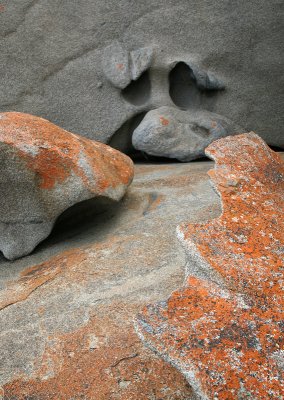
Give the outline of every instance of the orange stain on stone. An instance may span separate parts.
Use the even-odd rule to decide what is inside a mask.
[[[284,298],[283,294],[284,246],[284,164],[279,155],[275,153],[254,133],[221,139],[208,146],[206,153],[216,161],[216,167],[209,174],[222,199],[223,211],[219,218],[204,224],[184,224],[177,229],[179,236],[191,260],[205,271],[210,269],[214,281],[191,275],[190,268],[185,287],[173,293],[167,302],[146,307],[138,317],[137,329],[147,343],[154,347],[159,354],[174,364],[187,376],[192,376],[189,380],[196,392],[210,399],[235,399],[246,398],[265,399],[270,398],[279,399],[284,397],[283,360],[284,343],[283,322]]]
[[[155,394],[155,398],[170,400],[187,400],[191,398],[192,392],[183,376],[172,367],[153,355],[149,350],[145,349],[135,333],[132,324],[132,318],[139,307],[138,303],[130,306],[124,303],[116,303],[108,306],[97,307],[96,314],[90,319],[88,323],[74,332],[53,336],[49,338],[35,379],[25,379],[17,378],[4,386],[4,392],[7,397],[22,400],[34,397],[39,400],[51,399],[56,400],[64,400],[76,398],[103,400],[149,400]],[[120,318],[122,312],[124,317]]]
[[[117,69],[122,70],[123,70],[125,66],[124,65],[123,63],[118,63],[117,65],[116,63]]]
[[[59,274],[74,265],[77,265],[83,261],[86,257],[84,249],[73,249],[63,252],[61,255],[55,256],[49,260],[40,264],[25,269],[21,274],[20,278],[16,281],[9,283],[5,289],[0,292],[0,310],[10,305],[26,300],[32,292],[44,284],[54,279]]]
[[[39,186],[43,189],[51,189],[57,184],[63,184],[67,179],[73,175],[79,176],[91,192],[95,188],[103,191],[108,188],[130,183],[133,176],[133,165],[131,161],[128,157],[104,144],[84,138],[66,131],[44,119],[32,115],[14,112],[9,112],[0,114],[0,141],[7,145],[15,147],[20,158],[24,160],[28,168],[38,175],[40,182]]]
[[[169,120],[162,116],[161,115],[160,120],[161,124],[164,126],[170,125],[169,124]]]

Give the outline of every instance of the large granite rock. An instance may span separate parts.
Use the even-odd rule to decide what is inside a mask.
[[[103,203],[97,198],[80,205],[76,205],[71,216],[62,217],[49,237],[29,256],[10,262],[0,257],[0,394],[4,393],[4,399],[69,400],[73,399],[100,400],[188,400],[192,398],[192,392],[185,378],[176,370],[145,347],[134,331],[133,319],[144,305],[167,298],[174,289],[183,283],[184,276],[183,267],[185,260],[184,251],[175,238],[176,225],[187,219],[194,222],[211,219],[220,214],[219,198],[212,189],[207,174],[212,162],[196,162],[187,164],[136,165],[134,179],[122,201]]]
[[[151,0],[137,1],[91,0],[79,1],[3,0],[0,15],[0,111],[21,111],[44,117],[66,129],[106,143],[114,141],[116,147],[124,146],[125,136],[130,136],[145,113],[152,109],[164,106],[177,107],[186,110],[209,111],[227,118],[249,130],[254,130],[272,145],[284,147],[282,102],[283,94],[283,53],[282,48],[283,28],[281,11],[282,1],[278,0],[227,1],[191,0]],[[131,144],[124,149],[131,151]]]
[[[57,218],[62,212],[76,203],[98,196],[102,196],[118,201],[124,194],[133,177],[133,163],[128,157],[106,145],[72,134],[41,118],[22,113],[10,112],[0,114],[0,163],[1,167],[0,188],[0,250],[9,259],[14,259],[30,253],[38,243],[48,236]]]
[[[146,307],[137,320],[137,331],[147,345],[182,372],[200,399],[282,399],[284,391],[283,366],[283,321],[284,299],[283,295],[284,227],[284,162],[254,133],[216,140],[205,152],[216,161],[215,169],[208,172],[222,200],[222,216],[206,223],[179,225],[178,235],[184,246],[188,260],[186,266],[186,281],[182,288],[172,293],[168,300]]]
[[[207,111],[186,112],[172,107],[163,107],[148,112],[133,134],[132,141],[135,148],[150,155],[162,157],[175,158],[181,161],[190,161],[205,156],[205,148],[216,139],[241,132],[241,128],[228,119]]]

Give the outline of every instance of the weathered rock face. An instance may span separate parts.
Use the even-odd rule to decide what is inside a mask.
[[[204,111],[189,112],[178,110],[180,109],[169,107],[163,107],[148,112],[142,121],[133,133],[132,142],[135,148],[151,155],[164,157],[175,158],[181,161],[189,161],[204,156],[205,148],[216,139],[230,135],[241,131],[240,127],[234,124],[229,120],[216,114]]]
[[[281,0],[254,0],[246,2],[239,0],[232,2],[222,0],[214,2],[207,0],[148,0],[140,1],[119,0],[87,0],[83,2],[19,0],[3,0],[0,15],[0,52],[1,56],[0,93],[0,111],[24,111],[46,118],[66,129],[106,143],[118,134],[131,135],[140,120],[136,118],[153,109],[164,106],[213,112],[240,124],[248,131],[253,129],[270,144],[284,147],[282,102],[283,70]]]
[[[243,399],[248,397],[257,399],[282,398],[284,389],[283,370],[283,261],[284,227],[283,222],[284,200],[284,164],[279,155],[270,150],[257,135],[252,133],[219,140],[210,145],[206,153],[216,161],[215,170],[210,170],[210,176],[222,199],[223,211],[222,216],[208,223],[180,225],[178,235],[184,246],[188,259],[185,286],[172,294],[168,300],[145,308],[138,318],[137,330],[145,343],[183,372],[197,394],[203,399]]]
[[[106,145],[88,140],[68,132],[43,119],[26,114],[10,112],[0,114],[0,163],[1,167],[0,188],[1,205],[0,210],[0,249],[8,259],[14,259],[30,253],[38,243],[48,236],[57,218],[64,210],[78,202],[98,196],[104,196],[114,200],[120,200],[133,177],[133,163],[128,157]]]
[[[134,331],[133,319],[146,304],[159,301],[167,297],[184,279],[183,267],[185,260],[184,250],[175,239],[176,226],[187,218],[194,222],[213,218],[220,214],[220,201],[210,185],[207,173],[214,163],[209,162],[182,164],[136,165],[134,179],[122,201],[99,204],[100,197],[80,205],[80,213],[76,204],[73,216],[59,222],[48,239],[37,247],[37,251],[26,257],[10,262],[0,256],[0,390],[6,399],[67,400],[73,399],[100,400],[191,400],[192,392],[186,380],[176,369],[165,362],[144,346]]]

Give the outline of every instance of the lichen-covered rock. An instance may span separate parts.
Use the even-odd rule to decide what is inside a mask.
[[[30,253],[38,243],[48,236],[57,218],[64,210],[78,202],[97,196],[104,196],[118,201],[123,195],[133,176],[133,165],[129,158],[106,145],[83,138],[68,132],[45,120],[31,115],[13,112],[0,114],[0,163],[1,167],[0,188],[0,249],[8,259],[14,259]]]
[[[151,155],[163,157],[175,158],[181,161],[189,161],[204,156],[205,148],[216,139],[230,135],[243,130],[241,128],[228,119],[219,115],[206,111],[182,111],[176,108],[170,107],[163,107],[148,112],[143,120],[133,133],[132,142],[135,148]]]
[[[98,201],[96,211],[84,203],[81,208],[80,220],[62,220],[60,229],[30,256],[10,263],[0,257],[0,391],[6,399],[69,400],[74,399],[97,400],[192,400],[192,392],[184,377],[177,371],[142,345],[133,328],[133,318],[145,304],[160,301],[183,282],[184,252],[180,245],[172,240],[176,225],[189,216],[195,222],[217,216],[220,211],[219,201],[208,182],[206,174],[212,162],[196,162],[185,164],[136,164],[134,181],[121,202],[106,207]]]
[[[197,224],[184,224],[178,228],[178,235],[183,244],[189,259],[186,272],[187,276],[185,286],[172,294],[168,300],[145,308],[138,318],[137,330],[142,339],[164,358],[181,370],[201,399],[282,399],[284,391],[283,366],[283,321],[284,299],[283,295],[284,193],[284,162],[256,134],[251,133],[219,140],[210,145],[205,153],[216,161],[215,170],[210,170],[210,176],[222,199],[223,211],[220,217],[207,223]]]

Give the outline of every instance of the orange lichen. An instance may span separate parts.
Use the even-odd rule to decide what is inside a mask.
[[[160,121],[163,126],[167,126],[169,124],[169,120],[162,116],[160,117]]]
[[[191,398],[192,392],[186,381],[179,372],[150,353],[139,341],[131,325],[131,320],[140,305],[134,303],[131,308],[128,304],[116,303],[111,306],[98,307],[96,313],[86,325],[80,328],[75,332],[53,336],[47,342],[46,349],[39,368],[36,379],[16,379],[4,386],[5,397],[23,400],[34,396],[39,400],[49,399],[62,400],[77,398],[104,400],[146,400],[152,398],[153,394],[164,400],[186,400]]]
[[[117,69],[122,70],[126,67],[125,66],[123,63],[119,63],[117,64],[116,65]]]
[[[133,176],[133,166],[131,161],[128,157],[104,144],[90,140],[68,132],[44,119],[30,115],[15,112],[1,113],[0,126],[0,141],[17,149],[17,153],[26,163],[27,167],[35,173],[39,178],[40,182],[39,186],[43,189],[51,189],[57,184],[62,184],[73,174],[81,178],[91,192],[95,188],[102,191],[109,187],[114,187],[124,184],[129,184]]]
[[[60,273],[70,266],[83,261],[86,256],[83,249],[74,249],[63,252],[59,255],[54,257],[47,261],[35,266],[30,267],[23,271],[19,279],[8,284],[6,288],[0,292],[0,310],[10,305],[24,300],[28,298],[28,296],[38,288],[47,282],[52,280]]]
[[[284,347],[283,322],[284,298],[283,294],[284,196],[284,162],[256,135],[252,133],[218,140],[209,146],[206,153],[216,160],[216,169],[208,172],[222,198],[223,210],[221,217],[210,222],[201,224],[185,224],[179,227],[179,235],[189,256],[194,258],[204,270],[206,264],[216,273],[214,282],[189,275],[185,287],[173,293],[167,302],[147,307],[138,318],[138,330],[145,340],[163,356],[174,363],[185,374],[192,377],[190,381],[198,392],[211,399],[236,399],[250,397],[260,399],[275,398],[279,399],[284,397],[283,373],[278,358]]]

